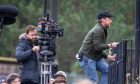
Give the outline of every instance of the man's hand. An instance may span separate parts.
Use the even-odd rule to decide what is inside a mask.
[[[118,42],[115,42],[108,44],[109,48],[116,48],[119,43]]]
[[[40,48],[39,46],[35,46],[31,49],[35,52],[37,52],[41,49]]]
[[[107,58],[109,61],[115,61],[116,59],[116,55],[115,53],[112,57],[112,55],[108,55]]]

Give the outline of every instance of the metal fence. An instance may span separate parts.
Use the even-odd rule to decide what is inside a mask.
[[[109,84],[132,84],[131,81],[133,80],[129,79],[133,77],[131,77],[132,69],[132,63],[133,65],[132,60],[133,51],[132,46],[132,41],[126,40],[121,41],[118,45],[117,48],[111,49],[111,54],[114,55],[112,54],[117,54],[116,61],[114,62],[110,62],[109,71]],[[128,46],[128,42],[130,42],[129,44]],[[128,48],[129,47],[131,48]]]

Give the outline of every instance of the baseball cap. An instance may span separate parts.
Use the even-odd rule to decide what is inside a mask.
[[[98,19],[99,20],[106,17],[111,18],[113,17],[111,13],[110,15],[110,13],[106,11],[104,12],[99,13],[97,17]]]

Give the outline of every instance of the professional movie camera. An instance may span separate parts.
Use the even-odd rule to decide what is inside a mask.
[[[40,61],[43,62],[53,61],[55,57],[56,53],[56,44],[55,40],[56,42],[56,37],[62,37],[63,35],[63,33],[64,29],[59,27],[57,23],[56,24],[53,20],[49,20],[49,15],[46,16],[48,17],[45,17],[41,18],[38,24],[38,28],[37,29],[41,34],[41,35],[38,40],[38,44],[40,47],[41,48],[40,53]]]

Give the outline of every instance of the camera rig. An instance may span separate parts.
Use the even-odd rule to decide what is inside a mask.
[[[45,17],[41,18],[38,24],[37,30],[41,33],[41,35],[38,39],[38,44],[40,47],[39,58],[40,64],[41,66],[40,65],[41,76],[40,81],[41,83],[39,84],[50,84],[50,79],[52,78],[54,66],[55,66],[56,56],[55,58],[56,54],[56,37],[62,37],[63,35],[63,33],[64,29],[59,27],[59,25],[52,20],[49,20],[49,14],[47,14],[47,17]]]
[[[52,20],[49,20],[49,14],[47,14],[47,17],[45,17],[41,18],[38,24],[38,28],[37,29],[41,34],[41,35],[38,39],[38,45],[39,45],[41,49],[40,54],[40,61],[42,62],[53,61],[55,57],[56,53],[56,37],[62,37],[63,35],[63,33],[64,29],[59,27],[59,25]]]

